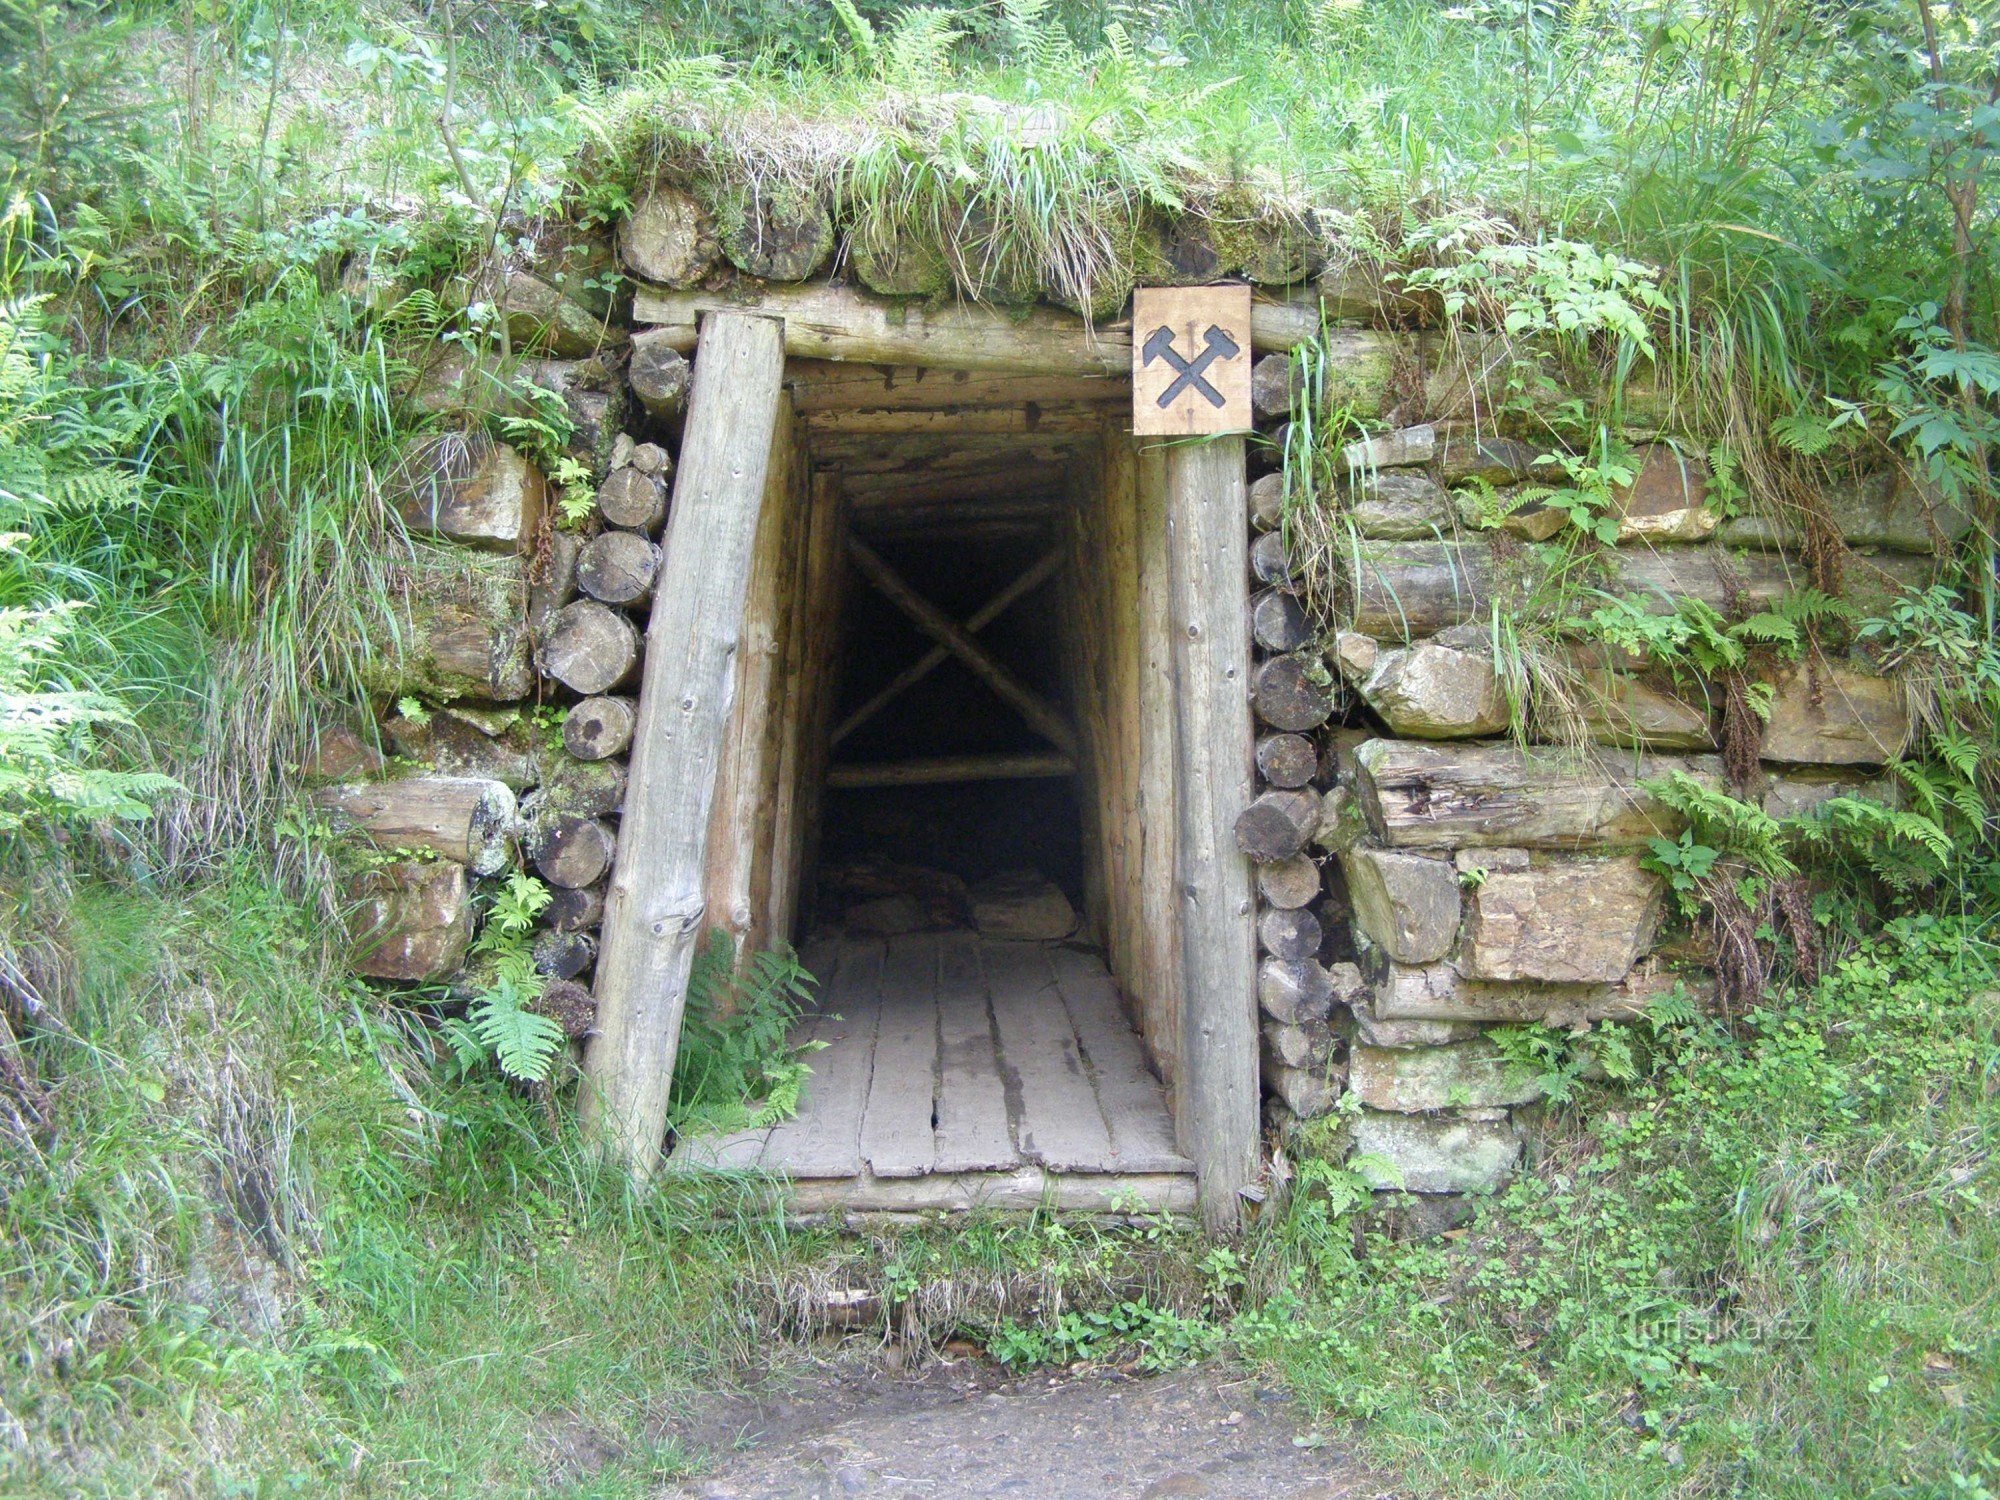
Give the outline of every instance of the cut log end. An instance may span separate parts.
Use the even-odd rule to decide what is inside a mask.
[[[1259,796],[1239,815],[1235,827],[1236,844],[1243,853],[1259,863],[1272,863],[1290,859],[1304,851],[1319,821],[1319,798],[1310,791],[1271,791]]]
[[[599,510],[607,524],[618,529],[646,533],[657,530],[667,511],[666,485],[661,475],[646,472],[635,465],[613,470],[599,490],[597,498]]]
[[[661,547],[634,531],[609,531],[591,540],[582,549],[577,560],[576,582],[584,594],[605,604],[633,605],[649,597],[660,565]]]
[[[1311,785],[1319,771],[1319,755],[1312,742],[1300,734],[1279,733],[1264,736],[1257,742],[1255,756],[1258,772],[1273,788],[1293,790]]]
[[[580,760],[598,761],[622,754],[630,745],[636,724],[637,706],[633,698],[598,695],[587,698],[572,707],[564,719],[563,740],[568,752]]]
[[[615,856],[616,838],[610,825],[602,820],[559,816],[550,820],[533,835],[531,853],[538,873],[551,885],[572,890],[594,886],[609,872]]]
[[[1270,659],[1256,670],[1252,701],[1258,717],[1273,729],[1295,733],[1315,729],[1330,717],[1334,703],[1333,682],[1322,666],[1315,674],[1300,657],[1287,655]]]
[[[623,613],[593,600],[576,600],[555,614],[536,654],[543,674],[588,697],[603,694],[627,680],[638,662],[641,642],[637,629]]]

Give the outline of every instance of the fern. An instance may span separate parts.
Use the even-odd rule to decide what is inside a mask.
[[[565,1043],[565,1033],[554,1020],[525,1008],[531,999],[512,975],[502,975],[491,987],[481,993],[467,1009],[467,1022],[480,1047],[491,1054],[503,1073],[520,1081],[546,1082]]]
[[[788,1036],[811,996],[813,981],[788,945],[752,955],[738,972],[729,935],[717,930],[699,954],[691,975],[680,1050],[672,1086],[669,1119],[675,1133],[720,1132],[775,1123],[794,1114],[808,1069],[803,1056],[823,1044],[793,1045]]]
[[[863,69],[874,69],[878,59],[878,42],[874,27],[857,9],[853,0],[832,0],[832,9],[852,43],[852,58]]]
[[[881,67],[886,81],[899,88],[915,91],[936,85],[950,75],[950,54],[964,35],[950,11],[934,6],[917,6],[900,14],[882,47]]]
[[[1641,787],[1664,806],[1685,816],[1699,842],[1721,853],[1735,855],[1760,873],[1777,879],[1797,874],[1797,865],[1785,849],[1785,827],[1754,804],[1702,783],[1678,768],[1664,777],[1641,782]]]
[[[1831,447],[1836,439],[1832,419],[1814,413],[1796,412],[1771,420],[1767,429],[1770,436],[1778,445],[1803,456],[1817,456]]]

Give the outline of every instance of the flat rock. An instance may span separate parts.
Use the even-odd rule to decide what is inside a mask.
[[[1765,760],[1792,764],[1881,765],[1900,756],[1913,731],[1911,712],[1901,683],[1845,664],[1810,662],[1793,668],[1775,684],[1775,697],[1759,751]]]
[[[923,910],[912,896],[905,894],[893,894],[860,901],[848,907],[843,916],[844,925],[851,933],[881,936],[895,936],[923,930],[928,924]]]
[[[411,982],[444,979],[462,968],[472,935],[473,923],[466,867],[448,860],[397,860],[363,870],[344,884],[345,918],[353,972],[366,977]]]
[[[1068,936],[1077,927],[1077,914],[1065,894],[1052,882],[1034,871],[1001,873],[971,886],[969,894],[974,925],[981,934],[992,938],[1031,941],[1054,941]]]
[[[1337,637],[1335,653],[1341,672],[1396,735],[1424,739],[1468,738],[1498,733],[1510,725],[1510,711],[1490,655],[1432,641],[1383,649],[1371,638],[1350,632]]]
[[[1396,965],[1376,953],[1363,954],[1371,995],[1364,1009],[1371,1019],[1384,1022],[1431,1021],[1456,1023],[1541,1021],[1551,1025],[1572,1025],[1603,1019],[1633,1019],[1684,979],[1671,971],[1641,965],[1617,984],[1569,984],[1534,981],[1497,982],[1467,978],[1452,960],[1424,966]]]
[[[1376,839],[1393,847],[1444,849],[1485,846],[1564,848],[1640,844],[1655,834],[1676,835],[1683,821],[1642,789],[1642,783],[1680,769],[1704,784],[1721,788],[1721,766],[1717,758],[1627,754],[1580,757],[1494,744],[1455,745],[1396,739],[1373,739],[1356,748],[1353,794]],[[1323,804],[1321,836],[1329,827]]]
[[[548,487],[539,470],[514,448],[476,433],[448,432],[419,439],[406,450],[396,474],[397,508],[408,527],[451,541],[503,552],[523,551],[537,530],[548,503]]]
[[[1632,484],[1611,490],[1611,510],[1619,518],[1619,541],[1639,540],[1689,542],[1704,540],[1716,530],[1719,516],[1706,504],[1710,475],[1707,463],[1697,455],[1685,454],[1668,443],[1643,445],[1638,455],[1638,468]]]
[[[1448,860],[1415,853],[1369,848],[1353,848],[1340,855],[1356,925],[1396,962],[1423,965],[1445,957],[1457,939],[1461,904],[1457,872]]]
[[[1633,675],[1605,667],[1584,667],[1575,679],[1575,708],[1582,730],[1596,743],[1666,750],[1712,751],[1716,745],[1709,703],[1663,689]]]
[[[1927,555],[1957,543],[1971,528],[1968,514],[1939,497],[1925,484],[1893,471],[1839,476],[1828,485],[1819,498],[1843,540],[1852,546],[1881,548],[1893,552]],[[1728,545],[1772,549],[1796,549],[1804,542],[1803,528],[1795,516],[1769,513],[1750,513],[1731,518],[1720,527],[1719,539]]]
[[[1417,540],[1449,535],[1456,525],[1456,512],[1449,493],[1422,471],[1394,470],[1371,474],[1352,481],[1342,507],[1358,533],[1364,537],[1386,540]]]
[[[1355,1120],[1352,1146],[1361,1171],[1378,1179],[1378,1187],[1425,1193],[1493,1192],[1509,1181],[1521,1157],[1522,1141],[1510,1122],[1466,1120],[1445,1116],[1412,1115],[1363,1109]]]
[[[1556,983],[1614,983],[1624,978],[1651,943],[1660,915],[1664,882],[1633,855],[1604,858],[1552,859],[1525,870],[1493,871],[1467,897],[1460,968],[1468,978],[1505,981],[1523,980]]]
[[[1349,1059],[1349,1087],[1364,1105],[1377,1109],[1407,1114],[1454,1108],[1487,1108],[1523,1104],[1542,1098],[1543,1090],[1535,1076],[1508,1063],[1491,1041],[1473,1039],[1442,1046],[1391,1048],[1363,1045],[1354,1048]]]

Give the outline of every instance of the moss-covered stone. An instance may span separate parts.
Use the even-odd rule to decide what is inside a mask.
[[[722,253],[738,270],[761,279],[782,282],[802,281],[816,274],[830,258],[834,242],[833,222],[826,203],[817,193],[787,181],[752,183],[734,182],[710,190],[710,200]]]
[[[372,658],[362,673],[365,688],[384,698],[412,696],[440,704],[463,698],[508,702],[527,696],[534,683],[528,627],[526,564],[522,559],[419,543],[389,570],[387,610],[368,632]]]

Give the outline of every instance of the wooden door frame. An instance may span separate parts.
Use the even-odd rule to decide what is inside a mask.
[[[1234,1227],[1257,1163],[1256,935],[1249,866],[1233,845],[1233,824],[1252,791],[1244,447],[1240,436],[1202,444],[1142,445],[1107,426],[1104,438],[1129,444],[1123,473],[1133,489],[1136,584],[1119,592],[1117,608],[1136,610],[1137,686],[1126,707],[1140,718],[1134,802],[1144,818],[1133,859],[1141,930],[1127,946],[1141,973],[1170,988],[1175,1126],[1196,1168],[1204,1223],[1221,1232]],[[677,517],[692,474],[728,484],[754,530],[779,409],[778,385],[760,374],[751,390],[763,413],[736,411],[732,422],[701,420],[704,361],[714,364],[710,329],[777,324],[781,356],[910,365],[941,370],[1095,377],[1129,369],[1129,327],[1092,327],[1050,312],[1027,322],[969,307],[938,316],[890,318],[854,293],[778,288],[750,301],[651,292],[637,306],[638,321],[681,329],[699,352],[675,495]],[[703,920],[703,910],[659,912],[633,888],[635,860],[615,866],[599,981],[600,1033],[587,1058],[584,1123],[614,1139],[614,1153],[642,1179],[657,1164],[665,1099],[685,998],[686,974],[653,973],[642,989],[672,988],[633,1009],[634,967],[658,969],[651,955]],[[775,757],[792,785],[777,844],[793,851],[769,894],[777,909],[794,910],[796,896],[775,887],[798,879],[809,857],[818,787],[827,767],[830,683],[806,664],[807,691],[787,694],[786,714],[815,716],[805,730],[785,728]],[[810,633],[828,636],[837,617],[844,530],[836,482],[814,478],[805,531],[809,556],[791,608]],[[657,662],[689,655],[680,642],[650,641],[625,821],[629,846],[642,842],[649,753],[639,740],[657,735],[680,691]],[[1259,306],[1252,324],[1258,352],[1288,347],[1317,328],[1291,309]],[[733,653],[749,582],[736,586],[731,619],[716,622]],[[716,769],[711,750],[701,829],[686,832],[705,850]],[[670,523],[666,569],[672,569],[677,523]]]

